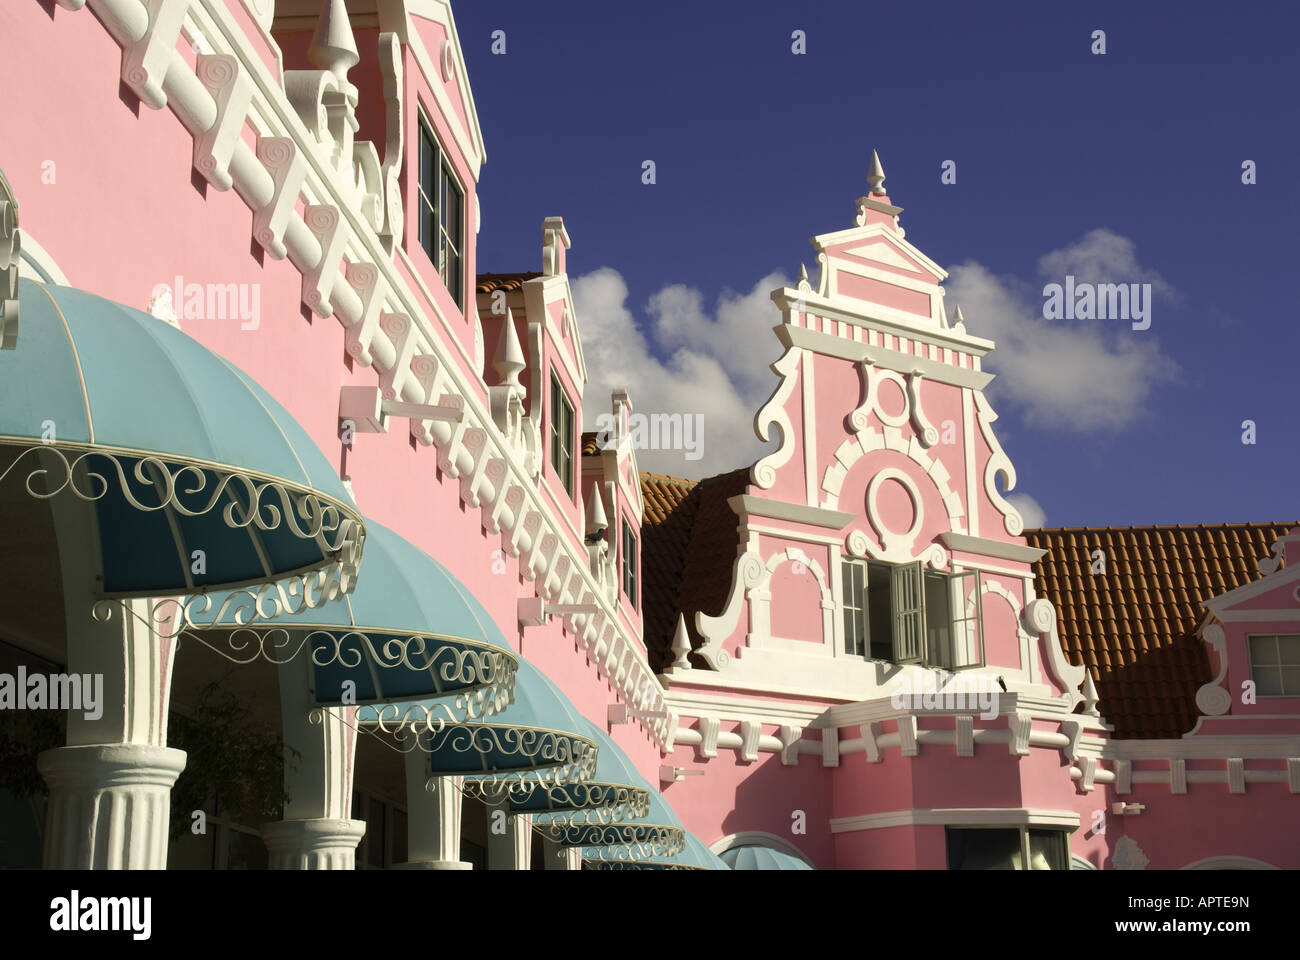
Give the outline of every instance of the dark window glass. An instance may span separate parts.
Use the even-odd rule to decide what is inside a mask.
[[[457,306],[463,310],[464,194],[430,128],[422,119],[420,125],[419,210],[419,241]]]
[[[946,831],[948,855],[948,866],[950,870],[1009,870],[1022,869],[1020,829],[969,829],[948,827]]]

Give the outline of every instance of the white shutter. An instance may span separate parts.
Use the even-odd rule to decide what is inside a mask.
[[[984,666],[984,653],[982,629],[982,588],[979,571],[963,571],[953,576],[951,601],[953,613],[952,670]]]
[[[894,625],[893,646],[895,663],[921,663],[924,657],[924,612],[922,598],[922,568],[920,562],[894,567],[891,571],[891,598]]]

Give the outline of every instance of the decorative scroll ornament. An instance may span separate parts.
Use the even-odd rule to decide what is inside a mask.
[[[57,442],[26,446],[31,441],[21,438],[0,438],[0,446],[24,446],[0,474],[0,484],[12,473],[21,471],[24,458],[36,464],[24,481],[29,495],[46,501],[66,491],[87,503],[101,500],[112,489],[135,509],[144,512],[165,511],[187,517],[200,517],[218,510],[230,529],[254,528],[265,533],[286,528],[301,540],[313,540],[334,563],[310,573],[285,579],[291,588],[307,592],[309,585],[335,581],[340,595],[352,592],[362,552],[364,528],[340,502],[293,482],[215,465],[90,444]]]
[[[1004,475],[1006,482],[1005,492],[1010,493],[1015,487],[1017,478],[1015,468],[994,434],[990,424],[998,418],[982,391],[975,390],[973,394],[977,411],[977,421],[982,435],[991,452],[984,473],[984,488],[989,500],[1004,517],[1004,526],[1007,533],[1017,537],[1023,532],[1023,520],[1016,508],[1009,503],[997,488],[996,478],[999,473]]]
[[[798,368],[802,353],[799,348],[791,347],[785,354],[769,367],[781,378],[781,383],[767,403],[760,409],[755,418],[754,429],[759,440],[766,443],[771,441],[771,427],[775,426],[780,436],[780,446],[776,451],[760,459],[751,469],[751,478],[754,484],[763,489],[769,489],[775,484],[777,471],[793,456],[795,441],[794,429],[787,410],[787,405],[796,384]]]
[[[268,624],[255,611],[297,612],[282,601],[285,596],[298,596],[299,578],[230,596],[210,618],[211,597],[164,598],[150,604],[143,615],[136,613],[128,600],[100,600],[92,611],[96,620],[107,621],[116,607],[147,625],[161,638],[195,640],[233,664],[247,665],[260,659],[276,665],[288,663],[309,647],[312,664],[318,667],[339,666],[349,669],[381,668],[430,673],[455,691],[431,709],[420,704],[377,704],[375,724],[387,732],[431,730],[499,713],[513,700],[517,662],[508,652],[473,640],[416,635],[375,639],[387,631],[358,628],[350,630]],[[279,596],[268,593],[271,587],[280,588]]]
[[[622,824],[577,828],[570,833],[562,823],[545,821],[539,824],[535,819],[534,826],[544,837],[560,843],[572,844],[573,835],[580,834],[585,859],[600,862],[619,862],[638,861],[654,857],[671,857],[685,850],[685,831],[679,827],[652,825]]]
[[[1232,703],[1232,696],[1223,684],[1227,674],[1228,662],[1225,631],[1219,624],[1211,624],[1206,626],[1203,632],[1203,639],[1213,647],[1218,659],[1218,669],[1215,676],[1210,682],[1199,687],[1195,696],[1196,707],[1204,714],[1210,716],[1220,716],[1228,712]]]
[[[699,871],[709,869],[704,867],[683,863],[645,863],[631,860],[625,861],[603,861],[584,858],[585,867],[594,870],[645,870],[649,869],[673,871]]]
[[[557,811],[569,826],[602,825],[643,818],[649,814],[649,789],[629,785],[593,782],[577,783],[539,782],[534,792],[540,791],[552,808],[575,808]],[[492,791],[494,778],[466,778],[464,792],[474,795],[483,795]]]
[[[0,171],[0,349],[16,349],[19,319],[18,287],[20,251],[20,235],[18,227],[18,204],[4,174]]]

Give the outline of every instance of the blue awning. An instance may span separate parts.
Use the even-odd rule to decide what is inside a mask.
[[[5,402],[0,407],[0,482],[21,482],[35,498],[76,497],[95,505],[102,595],[124,597],[192,594],[332,571],[347,589],[359,560],[365,528],[334,467],[293,418],[252,379],[184,333],[147,314],[66,286],[44,284],[23,278],[18,282],[23,332],[15,350],[0,352],[0,382],[4,382]]]
[[[584,867],[588,869],[607,870],[730,870],[726,863],[708,849],[694,834],[687,832],[685,836],[685,847],[681,852],[670,857],[652,857],[641,860],[584,859]]]
[[[307,650],[313,660],[315,702],[324,706],[383,703],[428,697],[445,698],[433,715],[447,721],[490,715],[511,701],[518,658],[494,620],[457,578],[432,557],[382,524],[367,519],[366,560],[352,595],[292,596],[276,589],[186,598],[182,603],[185,630],[229,659],[247,662],[260,656],[283,663]]]
[[[429,754],[430,776],[481,776],[474,788],[481,794],[496,798],[526,795],[548,784],[577,782],[590,779],[597,765],[597,743],[585,728],[585,721],[564,695],[538,668],[520,659],[515,677],[513,701],[502,711],[487,719],[448,723],[443,720],[446,708],[439,700],[364,706],[358,711],[357,722],[402,740],[405,749],[417,748]]]
[[[749,844],[729,848],[718,856],[733,870],[813,870],[812,866],[800,858],[768,846]]]
[[[570,813],[563,821],[570,826],[585,823],[605,823],[644,816],[649,812],[650,788],[645,784],[624,752],[603,729],[580,717],[581,728],[596,742],[598,749],[596,768],[590,780],[576,783],[552,783],[511,799],[509,809],[512,814],[527,814],[565,811]]]
[[[611,823],[591,823],[566,812],[542,813],[534,816],[534,827],[545,837],[564,846],[583,847],[583,860],[607,861],[642,860],[654,857],[669,857],[682,851],[685,845],[685,829],[658,790],[654,789],[639,775],[635,775],[634,784],[648,789],[648,808],[645,815]]]

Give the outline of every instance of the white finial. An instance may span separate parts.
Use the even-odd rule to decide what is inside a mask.
[[[671,649],[675,658],[672,664],[672,668],[687,670],[691,669],[689,658],[692,649],[683,614],[679,614],[678,621]]]
[[[806,265],[801,263],[799,277],[799,282],[804,283],[808,283],[808,274],[806,269]]]
[[[873,149],[869,171],[866,179],[871,186],[871,193],[875,195],[884,195],[883,183],[885,179],[885,175],[879,158],[877,152]]]
[[[603,498],[600,488],[600,482],[595,482],[592,487],[592,497],[588,507],[587,527],[589,533],[607,529],[608,522],[603,503]]]
[[[493,367],[500,377],[503,385],[519,386],[518,374],[525,369],[526,363],[517,334],[511,311],[507,308],[502,333],[494,359]]]
[[[1091,671],[1086,671],[1083,687],[1083,694],[1086,713],[1092,714],[1096,714],[1096,706],[1099,699],[1091,673]]]
[[[359,62],[359,56],[344,0],[329,0],[329,4],[321,14],[308,51],[309,60],[319,69],[328,70],[335,74],[341,84],[346,83],[346,73]]]
[[[957,332],[965,333],[966,331],[964,316],[959,305],[954,305],[954,309],[952,321],[952,329]]]

